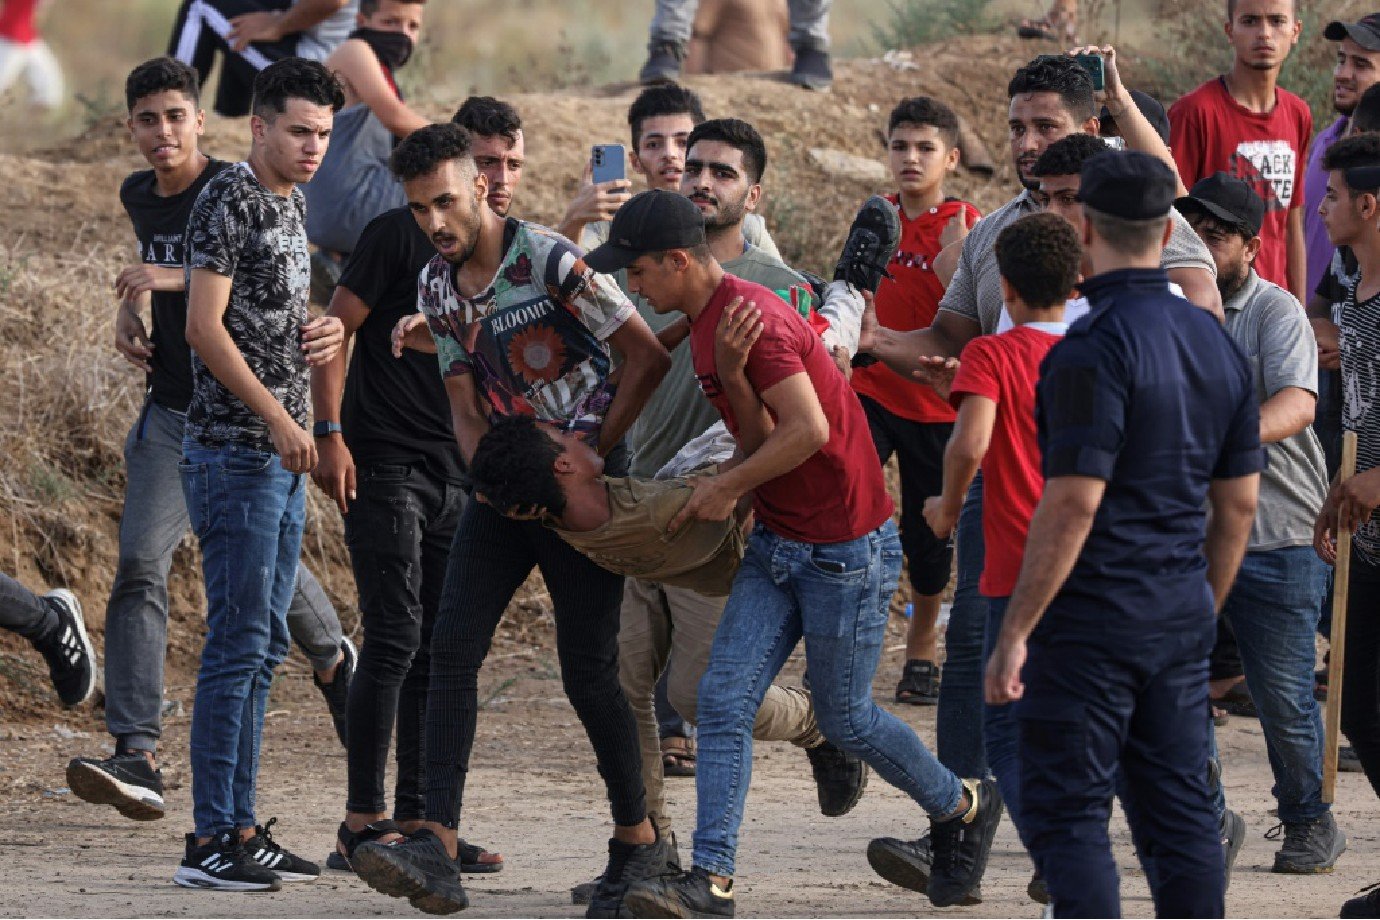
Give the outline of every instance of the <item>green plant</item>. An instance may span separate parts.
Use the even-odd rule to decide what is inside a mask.
[[[997,19],[988,13],[989,0],[886,0],[881,20],[872,23],[872,39],[880,51],[910,48],[939,41],[954,34],[974,34],[993,30],[999,24]]]

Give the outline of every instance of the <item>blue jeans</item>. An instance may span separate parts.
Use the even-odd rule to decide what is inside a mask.
[[[1006,810],[1013,823],[1019,828],[1021,798],[1020,787],[1021,772],[1018,751],[1019,729],[1013,708],[1010,704],[994,706],[983,703],[983,740],[987,762],[998,783]],[[982,661],[984,670],[999,637],[1010,596],[986,598],[988,608]]]
[[[1246,553],[1222,612],[1235,632],[1248,688],[1257,709],[1275,782],[1273,793],[1278,801],[1280,821],[1292,823],[1313,820],[1328,812],[1329,806],[1321,801],[1321,763],[1324,738],[1320,706],[1313,695],[1315,655],[1314,637],[1319,607],[1326,590],[1327,570],[1310,545]]]
[[[188,439],[180,469],[188,513],[201,546],[207,603],[207,632],[196,688],[190,747],[194,823],[199,838],[256,825],[254,810],[260,742],[273,671],[290,651],[286,615],[293,594],[305,515],[305,477],[284,471],[278,455],[234,445],[208,449]]]
[[[864,759],[886,780],[908,794],[933,816],[953,813],[964,795],[960,780],[936,760],[906,723],[878,707],[872,699],[872,681],[881,654],[890,605],[902,564],[902,551],[895,525],[890,521],[857,540],[834,544],[810,544],[786,539],[756,525],[715,636],[698,697],[697,826],[694,836],[694,864],[714,874],[733,875],[736,846],[751,774],[752,730],[764,694],[803,634],[819,730],[835,745]]]
[[[988,602],[978,591],[985,558],[982,524],[983,479],[979,472],[967,493],[956,528],[957,580],[954,599],[945,633],[945,656],[942,686],[937,709],[936,750],[940,762],[960,776],[974,778],[986,775],[989,769],[982,738],[983,708],[982,671]]]

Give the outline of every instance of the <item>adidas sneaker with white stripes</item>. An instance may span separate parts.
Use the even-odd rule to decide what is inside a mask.
[[[318,865],[303,859],[290,852],[273,840],[270,829],[278,821],[275,817],[262,826],[255,826],[256,834],[243,843],[244,851],[249,859],[279,876],[283,882],[304,882],[315,881],[320,875],[321,871]]]
[[[195,834],[186,834],[186,854],[173,878],[174,883],[182,887],[215,890],[246,891],[278,891],[281,887],[281,880],[278,875],[250,858],[236,831],[228,831],[217,835],[206,844],[198,846]]]

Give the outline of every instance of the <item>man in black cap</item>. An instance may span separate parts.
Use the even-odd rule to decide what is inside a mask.
[[[586,255],[588,265],[603,273],[626,269],[628,287],[661,313],[679,311],[689,318],[693,370],[706,397],[718,410],[746,459],[728,472],[694,479],[694,492],[671,524],[672,531],[690,520],[724,520],[749,493],[757,520],[720,621],[698,696],[697,822],[692,870],[630,885],[623,906],[635,916],[732,916],[736,848],[750,776],[753,723],[764,693],[803,635],[819,729],[836,745],[868,762],[881,776],[911,796],[929,815],[936,865],[927,890],[932,903],[943,907],[967,901],[981,877],[1002,808],[994,780],[962,779],[939,764],[907,724],[876,706],[870,691],[903,558],[893,511],[862,406],[819,338],[798,312],[769,289],[726,273],[710,250],[699,208],[686,197],[654,189],[625,203],[613,220],[609,242]],[[753,337],[747,352],[728,348],[723,339],[747,311]]]
[[[474,162],[470,132],[456,124],[420,127],[397,146],[389,163],[407,193],[410,211],[438,252],[418,277],[418,302],[435,343],[461,459],[468,465],[480,438],[502,417],[521,414],[581,438],[606,458],[609,471],[627,469],[622,437],[670,365],[669,357],[612,279],[592,272],[573,243],[543,227],[498,215],[485,204],[488,184]],[[616,647],[623,580],[585,558],[537,521],[513,521],[482,502],[472,501],[460,515],[433,630],[425,728],[425,809],[420,828],[401,842],[374,840],[359,844],[351,864],[368,885],[432,913],[453,913],[469,902],[461,884],[457,830],[477,717],[477,677],[504,609],[535,566],[540,569],[551,596],[564,689],[589,738],[608,794],[614,825],[607,867],[590,908],[591,916],[616,916],[627,880],[665,871],[670,849],[647,818],[635,721],[619,685]],[[624,359],[618,384],[611,381],[613,347]]]
[[[1177,183],[1171,169],[1145,154],[1109,152],[1088,160],[1082,171],[1083,241],[1095,273],[1080,286],[1092,309],[1046,357],[1037,391],[1037,421],[1047,486],[1032,521],[1022,569],[986,673],[986,699],[994,705],[1017,701],[1023,800],[1021,836],[1047,883],[1055,916],[1120,916],[1118,876],[1106,833],[1114,793],[1122,799],[1159,916],[1221,917],[1224,910],[1223,855],[1208,784],[1207,657],[1215,637],[1215,620],[1241,559],[1254,515],[1262,457],[1257,410],[1246,361],[1217,322],[1168,290],[1160,260]]]
[[[1262,474],[1257,515],[1237,578],[1222,610],[1221,621],[1231,630],[1268,745],[1284,842],[1274,861],[1274,872],[1304,874],[1330,871],[1347,844],[1321,794],[1321,712],[1313,693],[1314,633],[1326,584],[1326,570],[1312,549],[1313,525],[1328,491],[1324,451],[1310,427],[1316,404],[1317,350],[1312,330],[1297,301],[1286,291],[1260,278],[1253,269],[1265,204],[1246,182],[1223,171],[1199,181],[1188,195],[1175,202],[1213,253],[1226,314],[1226,330],[1250,359],[1268,463]]]

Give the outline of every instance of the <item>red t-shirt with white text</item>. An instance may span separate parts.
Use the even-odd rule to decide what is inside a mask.
[[[758,486],[754,491],[754,510],[759,521],[779,536],[806,543],[838,543],[857,539],[880,527],[894,511],[862,406],[817,335],[797,312],[766,287],[726,274],[703,311],[692,323],[690,338],[694,370],[702,391],[723,417],[731,433],[737,435],[739,427],[720,384],[715,361],[715,331],[726,305],[735,297],[757,304],[764,329],[749,353],[745,369],[749,383],[759,395],[795,374],[806,373],[815,391],[830,429],[826,444],[791,471]]]
[[[1311,111],[1301,98],[1283,89],[1276,89],[1276,103],[1269,113],[1253,113],[1231,97],[1221,76],[1205,83],[1176,101],[1168,111],[1171,130],[1170,146],[1181,177],[1186,187],[1221,170],[1245,179],[1264,200],[1267,210],[1261,232],[1262,246],[1253,266],[1262,278],[1287,289],[1287,212],[1304,206],[1303,178],[1313,126]]]
[[[969,395],[984,397],[996,403],[996,413],[988,450],[981,464],[983,475],[983,528],[985,563],[978,587],[986,597],[1005,597],[1012,594],[1020,570],[1030,522],[1043,490],[1044,482],[1035,420],[1035,392],[1041,362],[1061,336],[1022,324],[1002,334],[974,338],[963,350],[958,371],[951,388],[951,400],[956,407]]]
[[[934,208],[914,216],[900,212],[902,231],[897,251],[887,266],[889,277],[882,280],[875,294],[875,309],[879,326],[903,332],[928,328],[934,319],[945,290],[932,266],[941,249],[940,236],[952,217],[963,212],[970,225],[982,215],[972,204],[951,198]],[[953,408],[929,385],[902,377],[881,362],[854,371],[851,383],[857,392],[870,398],[895,416],[923,423],[952,423],[956,417]],[[899,195],[889,195],[886,199],[899,207]]]

